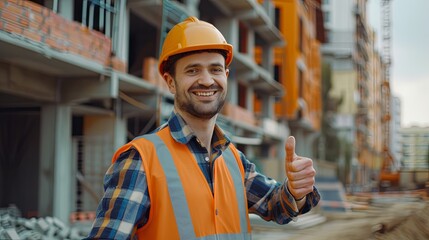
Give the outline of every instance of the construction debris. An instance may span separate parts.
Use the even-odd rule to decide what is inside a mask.
[[[84,238],[87,235],[78,228],[70,228],[59,219],[54,217],[34,218],[27,219],[21,217],[21,213],[17,207],[12,205],[7,208],[0,209],[0,239],[15,240],[76,240]]]

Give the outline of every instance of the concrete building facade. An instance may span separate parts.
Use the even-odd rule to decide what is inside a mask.
[[[429,127],[407,127],[400,130],[401,137],[402,139],[401,143],[402,147],[402,153],[401,164],[403,170],[420,170],[429,169]]]
[[[429,181],[429,127],[424,127],[413,126],[409,127],[400,128],[401,147],[400,172],[400,187],[407,190],[424,189],[427,185]]]
[[[381,91],[384,79],[384,66],[379,52],[376,48],[376,33],[372,30],[367,21],[366,0],[332,0],[323,2],[322,9],[324,13],[327,42],[322,46],[323,62],[329,66],[331,86],[329,97],[338,100],[339,104],[336,108],[334,128],[338,130],[338,137],[344,141],[339,148],[343,148],[347,144],[352,146],[350,159],[344,159],[344,152],[341,150],[338,162],[339,168],[346,172],[350,170],[349,175],[344,177],[344,182],[347,186],[351,186],[357,190],[368,187],[372,179],[376,179],[380,170],[383,160],[383,142],[385,137],[382,120],[383,114],[383,107]]]
[[[392,117],[390,123],[390,148],[396,169],[400,169],[401,163],[400,163],[402,156],[402,148],[401,144],[402,140],[402,136],[400,132],[401,130],[401,101],[399,97],[392,95],[391,102],[391,115]]]
[[[322,46],[323,62],[325,65],[324,71],[327,78],[323,81],[329,81],[331,88],[328,94],[329,98],[336,100],[338,106],[333,106],[333,126],[340,141],[339,147],[340,149],[339,159],[337,161],[339,173],[344,174],[339,177],[345,186],[349,186],[354,183],[354,176],[353,174],[357,167],[356,151],[352,148],[350,156],[346,156],[346,148],[353,145],[356,134],[355,115],[357,111],[356,97],[357,95],[357,73],[354,64],[353,56],[355,49],[355,38],[356,20],[353,11],[355,5],[353,0],[332,0],[328,1],[322,1],[322,9],[324,16],[324,21],[327,40]]]

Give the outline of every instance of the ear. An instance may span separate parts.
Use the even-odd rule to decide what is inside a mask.
[[[175,94],[176,93],[175,82],[172,76],[168,73],[165,73],[164,72],[163,77],[167,84],[170,92],[173,94]]]
[[[226,68],[226,72],[225,70],[226,74],[226,77],[228,77],[230,72],[229,68]]]

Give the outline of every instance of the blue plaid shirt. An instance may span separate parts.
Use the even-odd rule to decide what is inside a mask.
[[[130,239],[135,236],[136,229],[144,226],[148,220],[151,203],[147,185],[146,176],[142,162],[142,158],[135,149],[130,149],[120,155],[107,171],[104,181],[105,193],[98,207],[94,224],[88,238],[117,239]],[[305,205],[299,210],[293,196],[288,192],[286,181],[282,184],[257,172],[254,165],[240,151],[240,156],[245,172],[245,185],[247,192],[247,201],[249,213],[254,213],[268,221],[272,220],[280,224],[285,224],[289,222],[295,217],[312,209],[320,201],[320,196],[316,188],[307,196]],[[169,126],[171,130],[171,135],[176,141],[187,145],[195,157],[212,190],[213,184],[211,173],[211,163],[221,155],[223,150],[230,144],[230,140],[217,125],[213,133],[211,154],[208,154],[207,149],[201,145],[191,129],[177,113],[173,112],[167,123],[156,130]]]

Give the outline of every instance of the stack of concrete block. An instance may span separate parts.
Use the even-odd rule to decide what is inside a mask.
[[[22,218],[19,209],[15,206],[11,205],[9,208],[0,209],[0,239],[7,239],[14,240],[18,239],[25,240],[72,240],[76,240],[84,238],[86,234],[80,228],[70,228],[60,220],[54,217],[34,218],[28,219]]]

